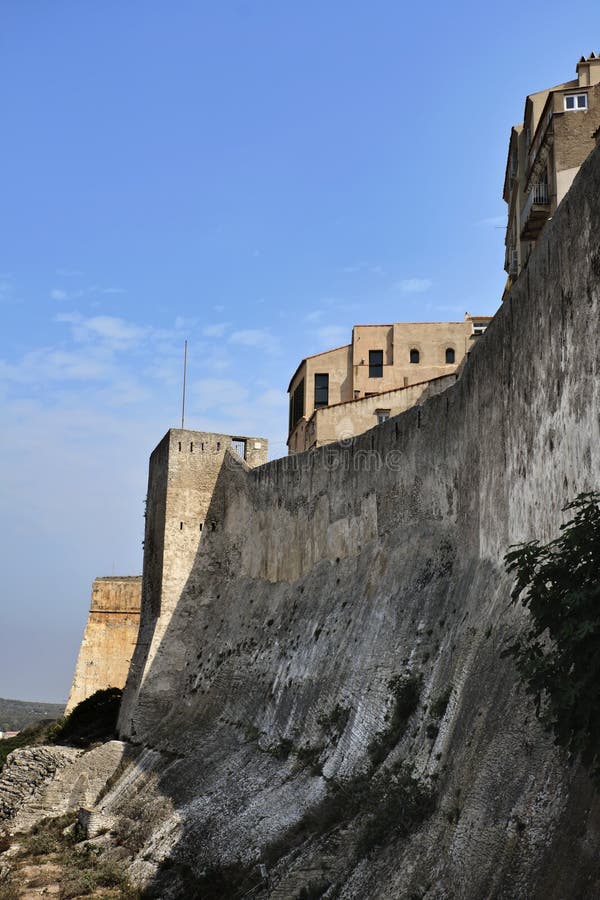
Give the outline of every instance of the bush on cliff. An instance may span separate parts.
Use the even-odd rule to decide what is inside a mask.
[[[122,691],[116,687],[98,691],[77,705],[73,710],[56,728],[53,735],[53,743],[64,744],[80,747],[87,747],[94,743],[107,741],[115,737],[118,716],[122,695]]]
[[[405,733],[409,720],[418,707],[422,683],[421,677],[417,675],[397,675],[390,680],[388,685],[392,693],[392,708],[388,718],[389,723],[386,729],[376,734],[370,742],[368,749],[372,767],[375,768],[383,762]]]
[[[535,540],[510,548],[505,557],[507,571],[516,575],[516,581],[511,595],[513,603],[520,601],[529,610],[530,620],[526,630],[503,653],[513,658],[526,688],[535,698],[536,712],[546,729],[554,734],[555,742],[568,750],[572,757],[578,756],[600,786],[600,490],[580,494],[563,509],[574,513],[571,519],[561,526],[561,536],[545,545]]]

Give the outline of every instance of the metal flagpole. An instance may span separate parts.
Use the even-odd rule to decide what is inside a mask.
[[[186,386],[187,353],[187,339],[184,342],[184,353],[183,376],[183,384],[182,405],[181,428],[184,429],[185,406]]]

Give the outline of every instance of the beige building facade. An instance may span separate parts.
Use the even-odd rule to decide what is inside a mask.
[[[65,712],[67,716],[81,702],[99,690],[103,690],[111,687],[124,688],[138,635],[140,619],[142,576],[113,577],[96,578],[92,587],[90,610]]]
[[[509,277],[507,290],[528,262],[529,256],[547,221],[552,218],[559,204],[569,189],[580,167],[595,146],[595,134],[600,125],[600,58],[592,54],[588,57],[582,57],[575,68],[578,78],[526,96],[523,124],[512,127],[509,144],[503,192],[503,197],[508,206],[508,217],[505,242],[505,268]]]
[[[350,344],[302,359],[289,384],[290,406],[288,441],[288,453],[293,454],[359,434],[414,405],[429,382],[435,381],[446,388],[449,384],[448,377],[454,375],[478,336],[484,332],[492,317],[465,315],[463,322],[420,323],[397,323],[382,325],[355,325]]]

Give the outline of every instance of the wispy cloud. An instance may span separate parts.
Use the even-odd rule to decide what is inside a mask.
[[[247,387],[236,380],[227,379],[203,378],[195,381],[190,385],[190,392],[194,398],[194,404],[197,409],[203,411],[217,407],[223,408],[241,405],[248,398],[249,392]]]
[[[350,338],[349,331],[346,327],[337,325],[330,325],[316,329],[315,334],[321,345],[326,345],[332,347],[336,347],[350,343]]]
[[[220,322],[222,323],[217,323],[207,326],[202,329],[202,335],[206,337],[220,337],[224,336],[226,332],[229,327],[229,323],[225,322]]]
[[[68,290],[56,287],[50,291],[50,297],[57,301],[76,300],[91,296],[124,294],[126,289],[111,286],[105,287],[95,284],[93,284],[86,287],[73,290]]]
[[[414,278],[402,279],[394,285],[403,293],[410,294],[423,293],[428,291],[432,285],[432,281],[427,278],[412,277]]]
[[[359,262],[341,267],[340,271],[345,274],[356,274],[361,272],[365,272],[371,274],[382,277],[387,273],[382,265],[366,262]]]
[[[84,317],[79,313],[65,313],[56,315],[56,321],[70,324],[74,340],[81,343],[99,340],[115,349],[126,349],[138,343],[149,334],[150,330],[146,327],[138,325],[117,317],[105,316]]]
[[[20,302],[17,298],[15,292],[15,288],[13,280],[10,275],[4,275],[0,274],[0,304],[6,305],[9,304],[16,304]]]
[[[248,329],[233,332],[229,338],[229,343],[239,346],[261,349],[271,354],[276,355],[281,352],[281,347],[279,339],[272,334],[268,329]]]

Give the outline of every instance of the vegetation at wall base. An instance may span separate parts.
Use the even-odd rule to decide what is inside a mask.
[[[98,891],[104,891],[114,900],[139,900],[141,892],[129,884],[123,873],[123,866],[103,857],[93,845],[82,840],[84,836],[73,812],[59,817],[45,819],[34,825],[30,831],[7,838],[9,846],[15,845],[17,852],[8,859],[8,874],[0,886],[0,900],[15,900],[23,895],[23,890],[56,896],[56,890],[61,900],[71,900],[92,895],[98,897]],[[10,848],[3,843],[4,850]]]
[[[39,745],[51,742],[53,733],[56,728],[56,723],[52,722],[43,722],[26,728],[19,732],[16,736],[0,741],[0,772],[1,772],[8,756],[12,751],[23,747]]]
[[[368,749],[372,767],[375,768],[383,762],[404,734],[410,718],[418,707],[422,683],[421,677],[417,675],[397,675],[390,680],[388,685],[392,693],[392,708],[387,728],[380,732],[371,740]]]
[[[98,691],[78,704],[73,710],[60,724],[53,736],[53,742],[59,744],[65,744],[77,747],[89,747],[92,743],[104,742],[115,737],[118,715],[123,691],[115,687]]]
[[[526,689],[535,699],[536,713],[546,729],[553,733],[556,744],[566,749],[573,758],[578,757],[591,774],[600,790],[600,490],[580,494],[562,510],[574,513],[568,521],[560,526],[560,536],[545,545],[536,540],[511,547],[505,556],[506,569],[517,578],[511,596],[513,603],[521,602],[529,611],[530,619],[524,632],[504,650],[503,655],[512,657]]]

